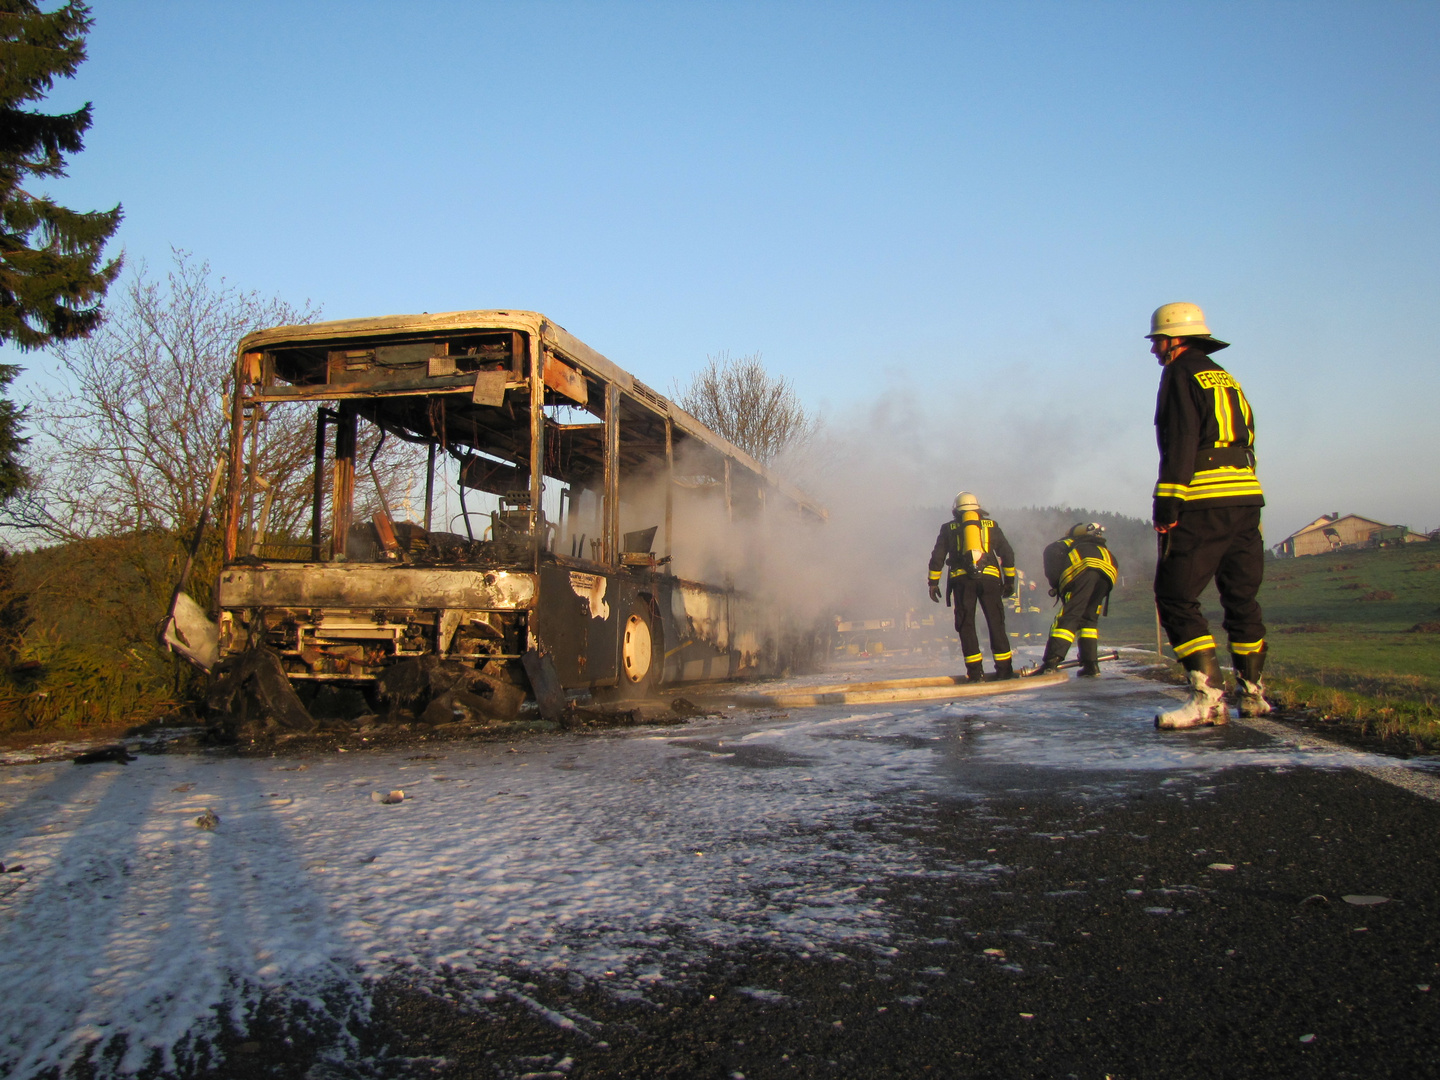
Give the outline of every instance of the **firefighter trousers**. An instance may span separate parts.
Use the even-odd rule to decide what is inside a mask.
[[[1263,651],[1265,630],[1257,595],[1263,579],[1264,549],[1260,526],[1261,506],[1243,506],[1185,510],[1174,528],[1161,537],[1161,555],[1157,565],[1154,588],[1161,621],[1175,654],[1187,667],[1192,667],[1201,653],[1216,647],[1198,598],[1212,579],[1216,584],[1224,614],[1223,624],[1235,655],[1252,655]]]
[[[983,656],[976,628],[975,615],[977,603],[984,614],[988,628],[993,659],[998,663],[1012,659],[1012,650],[1005,626],[1000,579],[986,575],[975,576],[966,575],[952,579],[952,592],[955,611],[955,627],[958,632],[967,667],[981,662]]]
[[[1096,569],[1086,569],[1072,580],[1061,595],[1062,607],[1050,629],[1045,657],[1048,661],[1054,652],[1056,662],[1063,660],[1071,644],[1088,640],[1098,642],[1098,622],[1112,588],[1112,583],[1106,574]]]

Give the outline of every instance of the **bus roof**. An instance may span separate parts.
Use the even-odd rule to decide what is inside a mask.
[[[507,330],[527,332],[595,378],[616,386],[621,392],[659,416],[669,418],[674,428],[738,465],[806,511],[824,519],[829,515],[823,506],[676,404],[639,380],[541,313],[521,310],[482,309],[453,312],[391,315],[274,327],[250,333],[239,342],[240,353],[257,352],[285,347],[347,342],[368,338],[422,337],[470,331]]]

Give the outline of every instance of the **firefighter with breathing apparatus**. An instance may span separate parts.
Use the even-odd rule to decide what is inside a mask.
[[[1071,644],[1079,641],[1080,676],[1099,676],[1098,647],[1098,619],[1108,606],[1108,598],[1118,576],[1118,564],[1107,547],[1103,525],[1091,522],[1075,524],[1064,537],[1047,546],[1043,553],[1043,567],[1050,586],[1050,595],[1057,597],[1062,606],[1051,627],[1041,665],[1033,674],[1054,673],[1065,658]]]
[[[936,602],[941,600],[940,580],[947,567],[946,602],[954,601],[956,629],[961,641],[969,682],[979,682],[983,675],[983,658],[974,619],[977,602],[986,617],[997,680],[1013,678],[1013,656],[1005,625],[1002,597],[1011,597],[1017,588],[1014,551],[996,522],[986,516],[973,493],[961,491],[953,503],[953,520],[942,525],[929,561],[929,597]]]
[[[1257,595],[1263,578],[1262,490],[1255,472],[1253,411],[1237,380],[1210,358],[1229,344],[1211,336],[1201,308],[1191,303],[1169,303],[1155,310],[1147,337],[1162,368],[1155,418],[1161,465],[1153,499],[1153,523],[1161,542],[1154,589],[1161,622],[1177,658],[1186,669],[1192,693],[1182,706],[1156,716],[1156,728],[1175,729],[1226,723],[1229,717],[1215,643],[1198,598],[1212,579],[1218,588],[1237,684],[1241,716],[1261,716],[1270,712],[1261,681],[1266,651],[1265,630]]]

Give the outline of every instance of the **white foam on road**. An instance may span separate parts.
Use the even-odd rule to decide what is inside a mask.
[[[640,990],[702,948],[750,939],[804,951],[884,941],[882,907],[860,895],[864,885],[922,860],[900,840],[856,832],[855,821],[875,814],[875,800],[914,785],[920,755],[892,754],[884,745],[819,745],[794,731],[741,745],[770,752],[747,768],[733,765],[724,733],[711,726],[607,738],[534,740],[516,745],[445,745],[438,760],[411,760],[416,750],[259,760],[183,755],[143,758],[127,766],[31,765],[0,771],[0,861],[26,869],[0,878],[9,895],[0,900],[0,1069],[27,1077],[72,1060],[90,1044],[124,1035],[130,1046],[120,1068],[132,1071],[158,1052],[164,1061],[188,1033],[214,1031],[213,1007],[224,1002],[237,1016],[266,988],[313,994],[334,986],[394,970],[494,972],[512,966],[572,971],[620,989]],[[405,790],[397,806],[373,802],[371,792]],[[221,819],[213,833],[193,824],[207,807]]]
[[[1006,871],[984,860],[947,866],[892,826],[916,797],[958,792],[997,766],[1077,771],[1213,770],[1236,764],[1373,764],[1342,749],[1289,747],[1223,732],[1156,735],[1148,721],[1164,692],[1138,680],[1106,679],[1094,684],[981,700],[886,709],[827,708],[722,719],[592,738],[552,737],[514,744],[437,744],[428,760],[416,750],[244,759],[205,755],[144,756],[129,766],[52,763],[0,768],[0,862],[26,868],[0,879],[0,1072],[28,1078],[122,1039],[127,1052],[100,1072],[132,1072],[150,1061],[168,1066],[217,1030],[217,1007],[239,1026],[264,991],[304,998],[338,1021],[366,1009],[364,980],[400,969],[421,977],[455,971],[479,996],[521,998],[524,971],[569,972],[635,1001],[658,980],[679,980],[704,950],[749,941],[804,953],[893,948],[886,907],[866,886],[909,875],[949,875],[985,881]],[[221,819],[213,833],[193,824],[208,807]],[[397,806],[373,802],[372,791],[407,793]]]

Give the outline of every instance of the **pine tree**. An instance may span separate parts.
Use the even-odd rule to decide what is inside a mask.
[[[90,102],[71,114],[50,115],[22,107],[45,97],[57,77],[71,78],[85,58],[85,37],[92,24],[89,6],[75,0],[52,12],[42,12],[35,0],[0,0],[0,342],[31,350],[89,335],[102,319],[101,301],[121,268],[118,258],[102,264],[103,249],[120,224],[122,209],[78,213],[23,188],[29,178],[64,177],[65,156],[83,150],[83,136],[92,123]],[[23,443],[18,432],[18,411],[0,398],[0,503],[10,496],[25,479],[15,454]],[[9,383],[18,369],[0,364],[0,389]]]

